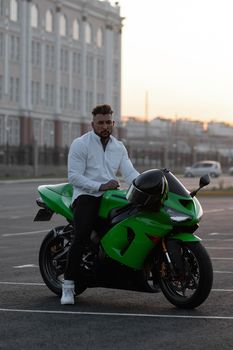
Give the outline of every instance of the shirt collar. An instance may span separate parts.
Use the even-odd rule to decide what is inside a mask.
[[[92,130],[91,132],[92,136],[94,139],[99,141],[100,142],[101,142],[100,137]],[[112,135],[110,135],[109,142],[113,141],[112,140]]]

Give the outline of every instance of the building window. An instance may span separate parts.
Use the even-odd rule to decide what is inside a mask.
[[[77,123],[72,123],[71,132],[71,140],[72,140],[80,136],[81,136],[81,134],[80,125]]]
[[[47,44],[45,48],[45,57],[46,67],[47,69],[51,69],[54,68],[54,46],[52,45]]]
[[[67,122],[63,122],[62,124],[61,137],[61,141],[62,147],[66,147],[70,145],[69,138],[69,123]]]
[[[4,130],[5,132],[4,123],[4,115],[0,115],[0,145],[3,145],[4,143]]]
[[[54,85],[52,84],[46,84],[45,89],[46,96],[45,97],[45,105],[48,107],[53,107],[54,105]]]
[[[97,61],[97,79],[100,80],[104,80],[104,59],[102,58],[98,58]]]
[[[60,67],[61,71],[66,72],[68,72],[69,66],[69,53],[67,49],[62,48],[61,51],[60,63]]]
[[[8,117],[7,130],[8,131],[7,140],[9,144],[9,145],[13,145],[18,146],[20,143],[20,123],[19,118],[15,117]]]
[[[92,40],[92,31],[91,26],[87,21],[85,28],[85,41],[87,44],[91,44]]]
[[[114,85],[117,86],[119,82],[119,66],[118,62],[115,62],[114,65],[114,75],[113,73],[114,77],[113,75],[114,81]]]
[[[61,36],[66,36],[67,34],[67,28],[66,17],[62,14],[61,13],[59,24],[59,32]]]
[[[94,60],[93,56],[87,55],[86,68],[86,76],[89,78],[93,78],[94,68]]]
[[[20,94],[20,82],[19,78],[11,77],[10,78],[9,95],[10,101],[18,103],[19,102]]]
[[[39,105],[40,101],[40,83],[37,81],[32,81],[31,84],[31,102],[32,106],[34,106]]]
[[[0,100],[4,99],[3,98],[3,93],[4,89],[3,82],[3,77],[4,76],[0,75]]]
[[[67,109],[68,105],[68,88],[63,86],[61,86],[60,89],[60,108],[64,110],[65,109]]]
[[[10,0],[10,20],[16,22],[18,21],[18,1],[16,0]]]
[[[15,102],[19,103],[17,102],[19,102],[20,90],[19,78],[15,78]]]
[[[40,66],[41,58],[41,44],[38,42],[32,41],[32,45],[31,48],[32,52],[31,59],[32,64],[36,66]]]
[[[119,53],[119,35],[116,31],[114,34],[114,54],[118,55]]]
[[[34,28],[38,28],[38,24],[39,20],[38,22],[39,16],[39,12],[37,6],[34,4],[32,4],[31,7],[31,26]]]
[[[4,57],[4,33],[0,32],[0,58],[3,57]]]
[[[54,147],[54,125],[53,121],[45,121],[44,124],[44,128],[43,132],[44,138],[44,145],[46,145],[48,147]]]
[[[42,145],[41,144],[41,120],[37,119],[33,119],[33,138],[34,142],[36,141],[38,146]]]
[[[10,37],[10,59],[13,61],[18,62],[20,57],[20,41],[19,37],[12,35]]]
[[[53,14],[51,10],[47,10],[45,17],[45,30],[48,32],[52,32],[53,30]]]
[[[72,65],[74,75],[75,74],[80,74],[81,72],[81,53],[77,52],[73,52],[73,60]]]
[[[73,105],[72,103],[73,107],[73,110],[78,111],[82,110],[81,109],[81,90],[76,88],[73,88]]]
[[[104,98],[104,93],[97,93],[97,105],[101,105],[105,103]]]
[[[93,92],[91,91],[86,91],[86,111],[87,113],[91,113],[91,112],[93,108]]]
[[[114,95],[113,100],[114,115],[115,114],[117,117],[119,114],[119,100],[118,95]]]
[[[79,23],[77,19],[76,18],[73,22],[73,39],[75,40],[79,40],[80,36],[80,28]]]
[[[4,8],[4,0],[0,0],[0,16],[4,16],[4,11],[5,13]]]
[[[96,40],[97,46],[98,47],[100,48],[103,47],[103,31],[100,27],[99,29],[98,27]]]

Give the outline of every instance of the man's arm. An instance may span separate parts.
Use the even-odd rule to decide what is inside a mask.
[[[140,174],[134,167],[130,159],[129,158],[128,153],[124,145],[123,146],[123,152],[122,159],[120,165],[120,171],[125,181],[129,186],[135,178]]]
[[[87,150],[86,146],[82,144],[79,140],[74,140],[70,147],[69,153],[68,156],[68,179],[71,184],[84,190],[87,190],[91,192],[99,191],[99,189],[101,185],[101,183],[91,180],[85,176],[84,175],[86,167],[87,155]]]

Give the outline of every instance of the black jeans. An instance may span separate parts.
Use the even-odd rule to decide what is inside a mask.
[[[80,195],[73,203],[74,224],[75,234],[74,239],[69,251],[68,255],[68,259],[66,269],[64,274],[64,278],[68,280],[74,280],[78,279],[79,271],[79,267],[83,250],[83,246],[84,247],[90,244],[90,236],[96,222],[98,214],[100,203],[102,196],[97,197],[89,195]]]

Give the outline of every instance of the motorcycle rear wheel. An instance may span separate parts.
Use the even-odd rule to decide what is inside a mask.
[[[181,242],[181,252],[184,265],[184,273],[178,277],[173,277],[170,272],[166,262],[162,261],[160,268],[161,273],[160,280],[160,287],[167,300],[177,307],[185,309],[192,309],[197,307],[203,303],[207,298],[211,290],[213,281],[213,270],[210,258],[205,248],[199,242],[191,243],[187,243]]]
[[[70,233],[65,230],[67,226],[59,226],[49,231],[45,237],[41,245],[39,253],[39,266],[41,275],[47,287],[54,293],[60,296],[62,292],[62,281],[64,277],[64,273],[66,265],[67,257],[68,250],[71,243],[71,238]],[[78,295],[85,291],[86,287],[83,283],[75,283],[75,294]]]

